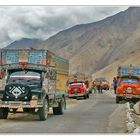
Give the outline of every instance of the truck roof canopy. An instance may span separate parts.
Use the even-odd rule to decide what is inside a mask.
[[[118,66],[118,70],[117,73],[118,71],[118,76],[121,77],[134,76],[140,77],[140,66],[120,66],[119,68]]]
[[[47,71],[47,68],[50,67],[57,69],[57,71],[64,72],[68,73],[69,68],[69,64],[68,60],[65,59],[47,50],[43,49],[35,49],[32,48],[28,49],[1,49],[0,52],[0,64],[3,69],[7,69],[22,68],[25,66],[25,68],[30,69],[35,69],[45,71]]]

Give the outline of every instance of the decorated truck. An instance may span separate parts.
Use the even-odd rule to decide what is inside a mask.
[[[78,99],[79,97],[83,97],[85,99],[89,98],[89,84],[88,79],[85,74],[79,73],[77,73],[69,76],[68,87],[69,88],[68,91],[68,97],[70,98],[74,98]]]
[[[136,102],[140,100],[140,66],[135,66],[129,65],[131,66],[120,66],[118,69],[117,81],[116,98],[116,103],[118,103],[123,100],[128,101]]]
[[[68,79],[69,67],[69,63],[67,59],[62,58],[51,52],[47,50],[31,49],[2,49],[0,53],[0,86],[1,84],[0,91],[0,119],[7,119],[8,115],[11,111],[15,113],[19,110],[23,112],[29,113],[33,113],[38,115],[41,121],[46,120],[48,115],[49,109],[52,108],[54,115],[62,115],[65,108],[66,108],[66,104],[67,88],[66,84]]]
[[[98,89],[98,87],[102,89],[100,90],[109,90],[110,89],[110,85],[108,81],[107,81],[105,77],[99,77],[94,80]]]

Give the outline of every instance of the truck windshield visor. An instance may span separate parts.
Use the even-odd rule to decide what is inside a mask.
[[[13,72],[10,76],[9,78],[12,79],[40,79],[40,73],[32,71],[16,71],[18,72]]]
[[[84,84],[82,83],[73,83],[69,84],[69,86],[80,86]]]
[[[127,83],[138,83],[139,82],[138,79],[130,79],[126,78],[128,79],[124,79],[120,82]]]

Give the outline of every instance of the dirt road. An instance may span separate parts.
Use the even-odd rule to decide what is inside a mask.
[[[9,118],[6,120],[0,120],[0,133],[124,133],[126,132],[125,125],[125,116],[124,105],[122,104],[119,105],[115,104],[115,99],[114,95],[109,92],[107,93],[90,95],[90,99],[84,100],[78,100],[78,102],[72,105],[70,105],[63,115],[53,116],[51,112],[50,114],[47,121],[41,121],[43,122],[38,121],[38,117],[36,116],[24,114],[11,114]]]

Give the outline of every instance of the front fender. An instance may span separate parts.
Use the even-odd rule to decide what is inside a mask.
[[[32,95],[33,96],[31,97],[36,96],[40,99],[45,99],[46,97],[46,92],[42,90],[31,90]]]

